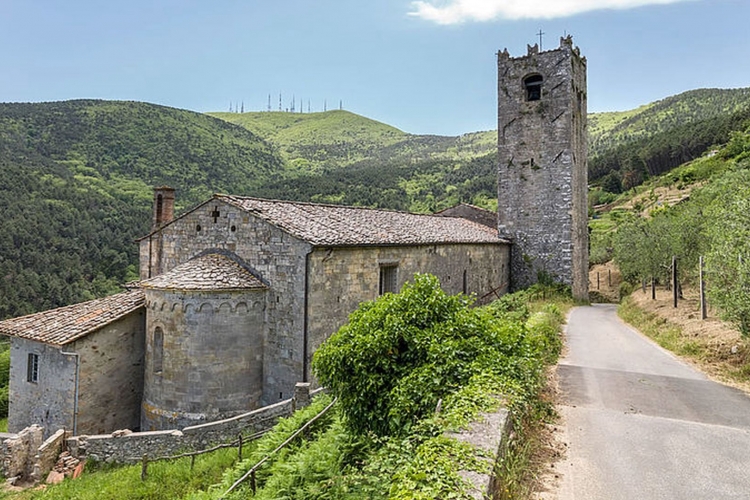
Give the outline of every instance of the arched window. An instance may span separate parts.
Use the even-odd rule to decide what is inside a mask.
[[[536,101],[541,99],[543,78],[541,75],[536,74],[525,77],[523,81],[526,92],[526,101]]]
[[[153,364],[153,372],[158,373],[162,372],[163,366],[163,344],[164,340],[163,335],[163,331],[161,327],[156,327],[154,331],[153,342]]]

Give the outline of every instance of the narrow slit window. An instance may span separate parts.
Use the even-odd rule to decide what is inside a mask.
[[[537,101],[541,99],[542,93],[542,89],[543,77],[540,75],[533,75],[526,77],[523,81],[526,92],[526,101]]]
[[[154,373],[161,373],[163,369],[163,344],[164,340],[163,331],[161,327],[156,327],[154,331],[153,344],[153,369]]]
[[[380,273],[379,294],[382,295],[386,293],[397,293],[397,273],[398,265],[384,265],[380,267]]]
[[[28,353],[27,372],[27,381],[33,383],[38,383],[39,359],[39,355],[35,353]]]
[[[156,204],[156,224],[158,225],[162,223],[163,219],[163,196],[160,194],[157,195]]]
[[[463,273],[462,288],[463,294],[468,294],[468,281],[467,270],[464,270]]]

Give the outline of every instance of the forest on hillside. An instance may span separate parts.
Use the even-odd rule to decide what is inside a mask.
[[[149,228],[153,185],[179,186],[181,208],[197,203],[215,191],[233,189],[248,190],[282,173],[283,163],[270,146],[249,131],[201,114],[142,103],[91,101],[69,101],[43,104],[0,104],[0,207],[4,215],[0,233],[0,318],[22,315],[105,295],[118,290],[118,285],[136,277],[137,251],[134,239],[146,233]]]
[[[664,173],[682,164],[698,157],[708,149],[726,143],[729,139],[731,132],[744,130],[750,122],[750,89],[699,89],[668,98],[630,112],[601,114],[606,116],[593,116],[591,122],[589,170],[590,181],[596,183],[612,193],[619,193],[641,184],[647,179]]]

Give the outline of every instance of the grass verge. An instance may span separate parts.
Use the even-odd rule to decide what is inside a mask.
[[[695,365],[702,371],[721,381],[738,387],[747,391],[750,384],[750,349],[747,342],[738,337],[731,345],[724,345],[726,341],[717,341],[701,334],[687,334],[682,326],[654,312],[646,311],[640,307],[632,297],[626,297],[619,306],[618,313],[623,320],[633,326],[666,349],[686,359]]]

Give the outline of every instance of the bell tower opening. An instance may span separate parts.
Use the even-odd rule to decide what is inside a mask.
[[[527,102],[540,100],[542,96],[542,90],[543,76],[538,74],[533,74],[535,75],[530,75],[524,78],[523,82],[526,93],[526,100]]]

